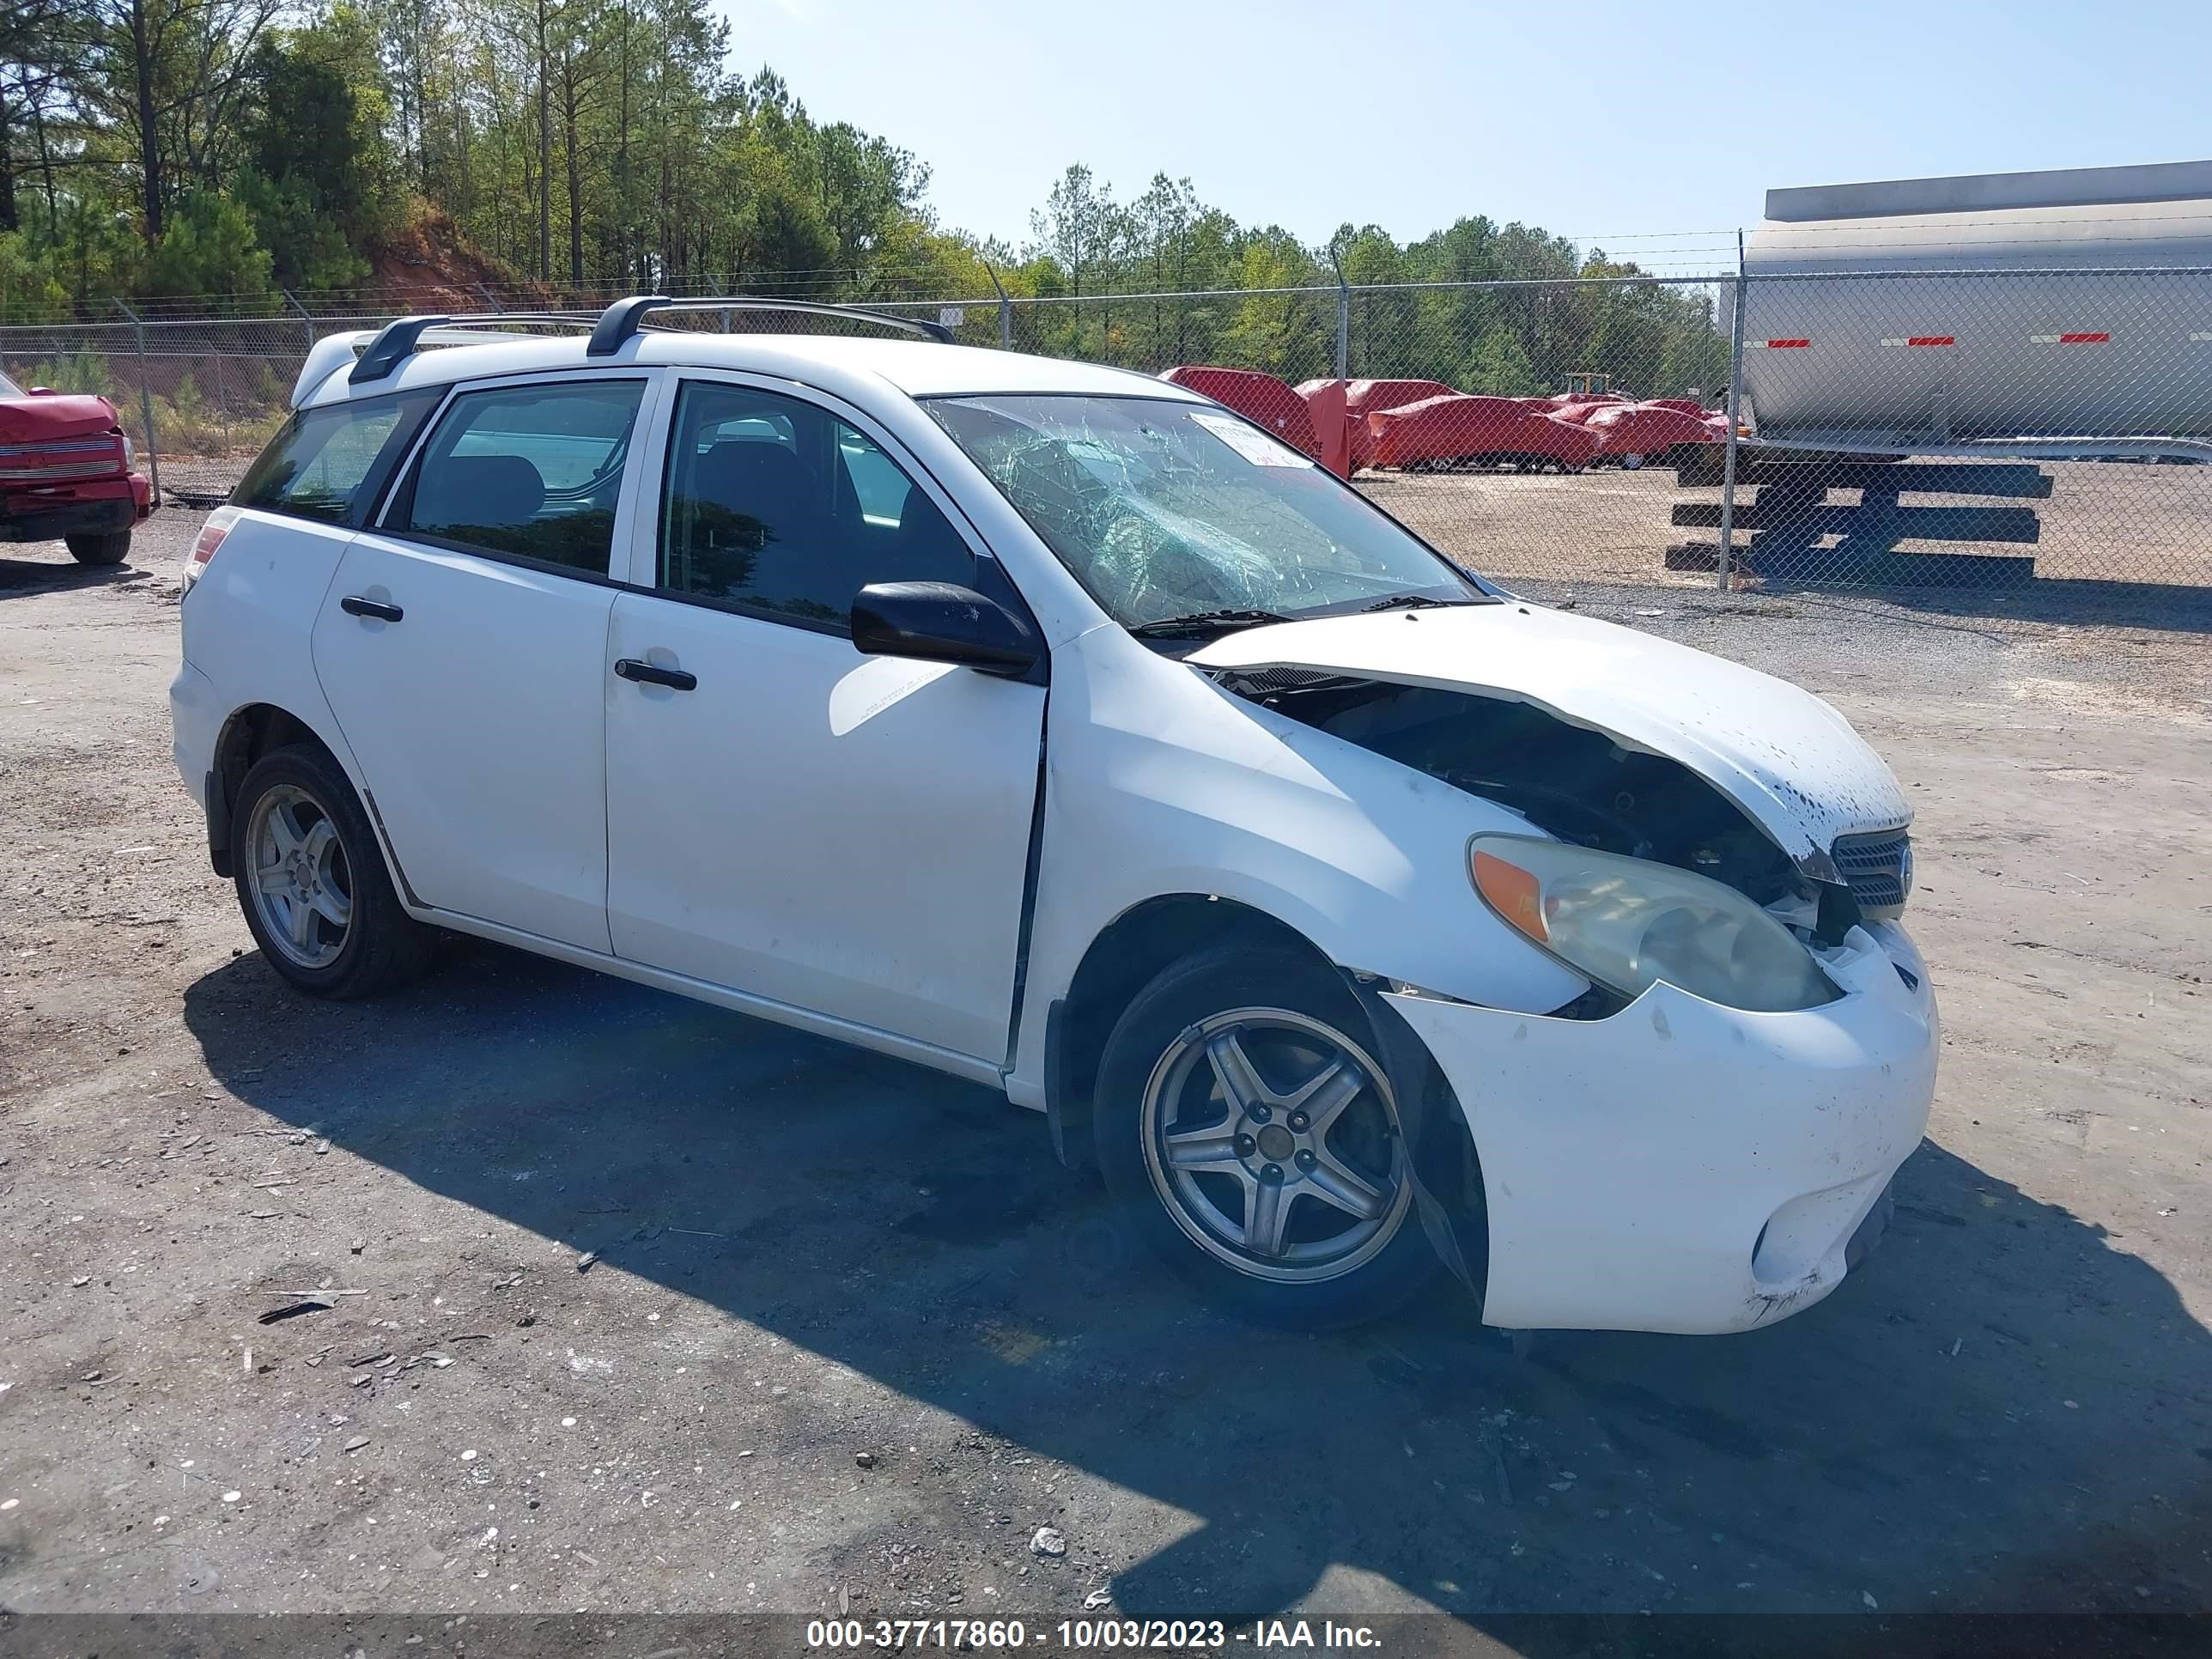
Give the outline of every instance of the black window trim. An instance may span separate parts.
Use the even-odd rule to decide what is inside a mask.
[[[633,585],[611,574],[624,548],[621,538],[611,532],[607,569],[595,572],[529,556],[483,547],[383,522],[405,488],[415,483],[429,439],[461,396],[522,387],[637,384],[644,387],[631,439],[631,452],[623,463],[626,484],[633,476],[642,429],[653,416],[650,398],[659,375],[627,365],[623,370],[556,369],[450,382],[409,444],[404,464],[392,468],[369,522],[355,528],[386,539],[466,555],[499,563],[617,589],[630,589]]]

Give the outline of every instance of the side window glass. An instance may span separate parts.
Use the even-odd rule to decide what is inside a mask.
[[[234,504],[335,524],[362,524],[385,479],[442,392],[434,389],[393,396],[325,405],[298,412],[289,419],[246,474],[230,498]]]
[[[753,388],[693,382],[682,391],[672,433],[660,530],[659,580],[663,589],[840,631],[848,628],[852,599],[860,587],[876,581],[930,580],[968,583],[974,580],[974,556],[937,507],[872,440],[816,405]]]
[[[432,434],[408,487],[396,501],[388,527],[497,555],[517,556],[598,575],[607,574],[616,507],[644,382],[611,380],[497,388],[458,395]]]

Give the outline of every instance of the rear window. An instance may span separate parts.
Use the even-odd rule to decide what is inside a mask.
[[[230,498],[233,504],[356,527],[364,524],[379,492],[422,422],[441,397],[443,388],[428,388],[392,396],[322,406],[296,412],[249,470]]]
[[[501,556],[605,576],[608,571],[615,517],[633,428],[643,401],[644,381],[594,379],[589,381],[514,386],[459,393],[434,428],[409,482],[403,485],[385,520],[385,528]]]

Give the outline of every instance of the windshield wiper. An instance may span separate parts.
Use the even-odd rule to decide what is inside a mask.
[[[1292,618],[1263,610],[1229,608],[1157,619],[1132,627],[1127,631],[1135,638],[1168,638],[1194,636],[1288,622]]]
[[[1468,599],[1447,599],[1411,592],[1405,592],[1390,596],[1362,607],[1364,612],[1376,612],[1395,610],[1449,606],[1473,603]]]

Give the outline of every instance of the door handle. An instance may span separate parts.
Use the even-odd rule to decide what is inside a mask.
[[[340,607],[345,613],[360,617],[375,619],[395,623],[403,620],[404,612],[399,605],[358,596],[346,596],[340,600]]]
[[[680,669],[665,667],[630,658],[616,660],[614,671],[617,677],[634,682],[661,685],[678,690],[687,691],[696,689],[697,683],[696,675]]]

